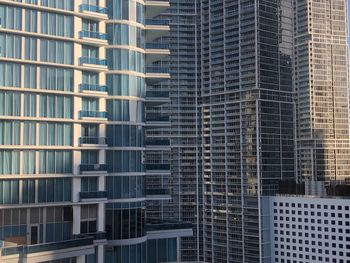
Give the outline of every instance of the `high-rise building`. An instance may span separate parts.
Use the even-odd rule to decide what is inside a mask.
[[[292,32],[293,20],[291,15],[292,5],[291,0],[273,1],[205,1],[201,2],[201,97],[203,157],[204,249],[204,259],[208,262],[268,262],[264,257],[264,244],[261,234],[262,229],[261,196],[272,195],[276,192],[280,179],[294,179],[293,116],[293,92],[292,77],[293,53]]]
[[[295,6],[294,10],[295,16],[294,40],[295,48],[295,60],[296,131],[297,175],[299,180],[344,181],[349,175],[350,166],[349,115],[349,107],[348,54],[347,33],[348,29],[347,16],[347,1],[343,0],[322,1],[304,0],[295,0]]]
[[[153,67],[162,66],[170,69],[171,78],[166,81],[147,86],[146,103],[146,118],[157,116],[162,116],[162,121],[158,121],[156,126],[148,127],[146,131],[146,166],[147,172],[146,181],[147,189],[160,189],[165,188],[169,189],[168,195],[158,196],[158,200],[152,199],[147,203],[147,215],[159,217],[167,219],[172,218],[186,222],[192,222],[194,226],[194,236],[182,238],[179,249],[180,253],[180,260],[184,262],[203,262],[202,232],[202,190],[201,167],[200,112],[198,107],[200,80],[200,65],[199,18],[198,14],[200,1],[185,1],[170,1],[170,7],[158,19],[169,19],[170,32],[157,40],[157,44],[167,46],[170,50],[170,56],[164,57],[161,61],[153,62]]]
[[[177,261],[177,238],[191,235],[191,225],[161,221],[162,217],[145,217],[146,200],[154,195],[145,192],[144,139],[146,122],[144,116],[146,85],[170,78],[165,69],[146,67],[146,63],[157,61],[164,55],[169,55],[169,50],[151,43],[170,30],[165,21],[152,19],[170,6],[168,1],[107,0],[36,0],[10,1],[0,0],[0,192],[0,262],[96,262],[149,263]]]

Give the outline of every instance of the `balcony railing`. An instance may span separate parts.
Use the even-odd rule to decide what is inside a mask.
[[[98,199],[107,198],[107,191],[88,191],[86,192],[80,192],[79,195],[80,199]]]
[[[79,117],[82,118],[86,117],[89,118],[107,118],[107,114],[106,112],[98,111],[80,111],[79,113]]]
[[[169,122],[170,119],[169,116],[146,116],[146,122]]]
[[[108,170],[108,168],[106,164],[81,164],[80,167],[80,172],[104,172]]]
[[[169,74],[169,70],[168,68],[154,67],[147,66],[146,69],[146,73],[156,73],[165,74]]]
[[[89,245],[93,245],[93,242],[94,238],[92,237],[85,237],[83,238],[78,238],[64,241],[48,243],[24,246],[8,247],[3,247],[1,250],[1,254],[2,256],[6,256],[18,254],[27,254],[43,252],[48,251],[55,251],[68,248],[85,246]]]
[[[159,164],[145,164],[146,171],[147,170],[170,170],[170,164],[165,163],[161,163]]]
[[[79,87],[80,91],[86,90],[91,91],[103,92],[107,92],[107,86],[105,85],[89,84],[80,84]]]
[[[168,49],[169,47],[169,45],[168,44],[158,43],[146,43],[146,49]]]
[[[146,195],[150,195],[154,196],[155,195],[169,195],[170,193],[169,189],[146,189]]]
[[[79,34],[79,38],[85,38],[83,37],[92,38],[103,40],[107,40],[107,36],[106,34],[94,31],[87,31],[83,30],[85,31],[80,31]]]
[[[94,12],[102,14],[107,14],[107,9],[104,7],[94,6],[96,5],[81,4],[79,7],[79,11],[81,12],[85,11]]]
[[[180,222],[167,221],[155,219],[147,219],[146,226],[146,230],[149,231],[171,230],[180,229],[192,229],[193,225],[192,223]]]
[[[170,93],[167,91],[147,91],[146,94],[146,98],[169,98]]]
[[[80,65],[85,64],[90,64],[102,66],[107,66],[107,60],[105,59],[101,59],[93,57],[80,57],[79,62]]]
[[[169,146],[170,144],[170,140],[146,140],[146,146]]]
[[[83,137],[79,138],[79,143],[82,144],[90,144],[101,145],[105,145],[106,143],[106,138],[102,137]]]
[[[163,25],[165,26],[169,25],[169,20],[163,19],[146,19],[145,21],[146,25]]]

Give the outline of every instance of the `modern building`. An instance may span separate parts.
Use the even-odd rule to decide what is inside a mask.
[[[348,38],[347,1],[342,0],[322,1],[303,1],[295,0],[295,15],[294,41],[295,47],[295,73],[294,78],[296,97],[296,154],[297,164],[296,168],[298,180],[344,181],[349,175],[350,163],[349,157],[350,153],[349,130],[349,77]]]
[[[145,108],[146,84],[170,78],[163,69],[146,67],[146,63],[156,61],[165,55],[169,55],[169,50],[153,46],[152,42],[170,30],[162,20],[151,20],[170,6],[167,1],[104,0],[28,0],[18,1],[0,0],[0,7],[0,170],[0,262],[115,262],[132,263],[177,261],[177,238],[192,235],[191,225],[174,222],[163,222],[162,218],[146,216],[146,201],[150,198],[145,190],[146,171],[144,166],[145,139]]]
[[[266,243],[271,243],[270,247],[266,246],[265,255],[272,255],[268,262],[289,263],[301,263],[308,262],[312,263],[325,262],[331,262],[344,263],[349,262],[350,254],[350,204],[349,199],[330,197],[306,196],[276,196],[272,197],[264,197],[262,203],[262,210],[264,226],[263,238]]]
[[[293,104],[293,19],[291,15],[292,1],[288,0],[276,1],[214,1],[202,0],[201,5],[201,93],[202,137],[204,225],[204,262],[269,262],[264,255],[264,244],[261,233],[262,226],[261,207],[261,198],[266,195],[272,195],[277,191],[279,180],[294,178]]]
[[[180,254],[180,260],[184,262],[203,262],[203,233],[202,229],[203,215],[202,200],[201,153],[200,124],[201,120],[199,108],[200,76],[200,34],[199,13],[200,1],[192,1],[170,1],[170,6],[158,19],[169,19],[170,32],[158,39],[156,43],[170,48],[170,56],[163,57],[160,61],[152,62],[152,66],[169,68],[171,78],[166,81],[147,84],[146,103],[146,119],[156,116],[162,116],[162,121],[158,120],[157,125],[147,126],[146,133],[146,181],[147,189],[162,189],[164,194],[158,196],[147,202],[147,215],[168,219],[172,218],[186,222],[193,222],[193,237],[185,237],[181,239],[179,250]]]

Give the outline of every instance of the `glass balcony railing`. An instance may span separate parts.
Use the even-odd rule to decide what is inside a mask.
[[[98,13],[103,14],[107,14],[107,9],[104,7],[94,6],[96,5],[81,4],[79,7],[79,11],[81,12],[86,11]]]
[[[163,19],[146,19],[145,24],[148,25],[163,25],[165,26],[169,25],[169,20]]]
[[[107,118],[107,114],[106,112],[96,111],[80,111],[79,113],[79,117],[82,118],[86,117],[89,118]]]
[[[79,87],[80,91],[86,90],[90,91],[107,92],[107,86],[105,85],[89,84],[80,84]]]
[[[169,116],[146,116],[146,122],[169,122],[170,119]]]
[[[169,74],[169,69],[167,68],[156,67],[152,67],[148,66],[147,68],[146,66],[146,73],[156,73],[165,74]]]
[[[167,221],[155,219],[152,219],[148,218],[146,224],[146,231],[158,231],[165,230],[184,229],[191,229],[193,228],[193,224],[191,223],[181,222],[171,221]]]
[[[170,164],[164,163],[160,163],[158,164],[145,164],[146,171],[147,170],[170,170]]]
[[[107,198],[107,191],[87,191],[85,192],[80,192],[79,195],[80,199],[96,199]]]
[[[169,189],[146,189],[146,195],[169,195],[170,193]]]
[[[94,144],[99,145],[103,144],[102,145],[106,144],[106,138],[102,137],[82,137],[80,138],[79,139],[79,143],[82,144]]]
[[[80,167],[80,172],[104,172],[108,170],[108,168],[106,164],[81,164]]]
[[[146,146],[169,146],[170,144],[170,140],[146,140]]]
[[[23,246],[9,247],[5,247],[1,248],[1,254],[2,256],[6,256],[18,254],[27,254],[43,252],[48,251],[55,251],[68,248],[85,246],[89,245],[93,245],[93,242],[94,238],[92,237],[84,237],[82,238],[78,238],[64,241],[48,243],[39,244],[33,245]]]
[[[147,91],[146,94],[146,98],[169,98],[170,93],[167,91]]]
[[[102,66],[107,66],[107,60],[105,59],[101,59],[93,57],[80,57],[79,62],[80,65],[85,64],[90,64]]]
[[[83,38],[85,37],[98,39],[103,40],[107,40],[107,35],[103,33],[92,31],[80,31],[79,34],[79,38]]]
[[[169,47],[169,45],[168,44],[156,43],[146,43],[146,49],[168,49]]]

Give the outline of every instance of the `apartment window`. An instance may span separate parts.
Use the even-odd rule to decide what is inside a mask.
[[[0,91],[0,115],[11,116],[20,116],[21,110],[21,104],[20,93],[14,92]]]
[[[14,121],[13,122],[7,121],[0,121],[0,145],[19,145],[20,140],[20,122]]]
[[[36,145],[36,123],[34,122],[24,122],[23,127],[23,144],[26,145]]]
[[[51,90],[68,91],[73,91],[73,70],[69,69],[58,68],[52,67],[40,67],[40,88],[43,89]]]
[[[41,5],[44,6],[59,9],[61,9],[73,11],[73,6],[74,8],[73,1],[74,0],[41,0]]]
[[[0,33],[0,57],[14,58],[21,59],[21,37],[16,35]]]
[[[40,98],[40,117],[55,118],[72,118],[72,98],[67,96],[44,95],[41,95]]]
[[[9,6],[0,5],[0,27],[10,29],[21,30],[22,24],[22,9],[20,8]]]
[[[37,78],[37,67],[33,65],[25,65],[24,68],[24,88],[36,89],[37,85],[36,76]]]
[[[60,202],[71,201],[71,189],[72,179],[70,178],[52,178],[48,179],[42,179],[38,180],[38,203],[56,202]]]
[[[72,125],[67,123],[40,123],[39,128],[39,143],[40,145],[61,146],[71,146],[72,144]]]
[[[68,42],[57,41],[53,40],[41,40],[40,43],[40,57],[41,61],[46,62],[65,64],[73,64],[73,44]]]
[[[52,174],[59,173],[64,174],[68,174],[72,173],[72,152],[70,151],[47,151],[41,150],[43,151],[39,151],[39,173],[41,174],[45,174],[47,173]]]
[[[18,198],[19,196],[19,181],[17,180],[0,180],[0,204],[18,204],[19,200]]]
[[[31,60],[36,61],[37,59],[37,39],[32,37],[25,37],[25,59],[27,60]]]
[[[0,76],[2,76],[0,79],[0,87],[20,87],[21,79],[21,69],[20,65],[21,64],[0,62]]]
[[[36,172],[36,158],[35,151],[23,151],[23,174],[35,174]]]
[[[41,12],[41,33],[45,34],[61,36],[66,37],[73,37],[73,17],[59,14],[51,13]],[[57,1],[60,2],[64,2],[61,0]]]
[[[26,93],[28,94],[24,94],[24,116],[29,117],[36,117],[36,94],[32,94]]]
[[[37,32],[37,12],[36,10],[26,9],[25,12],[25,31],[30,32]]]

